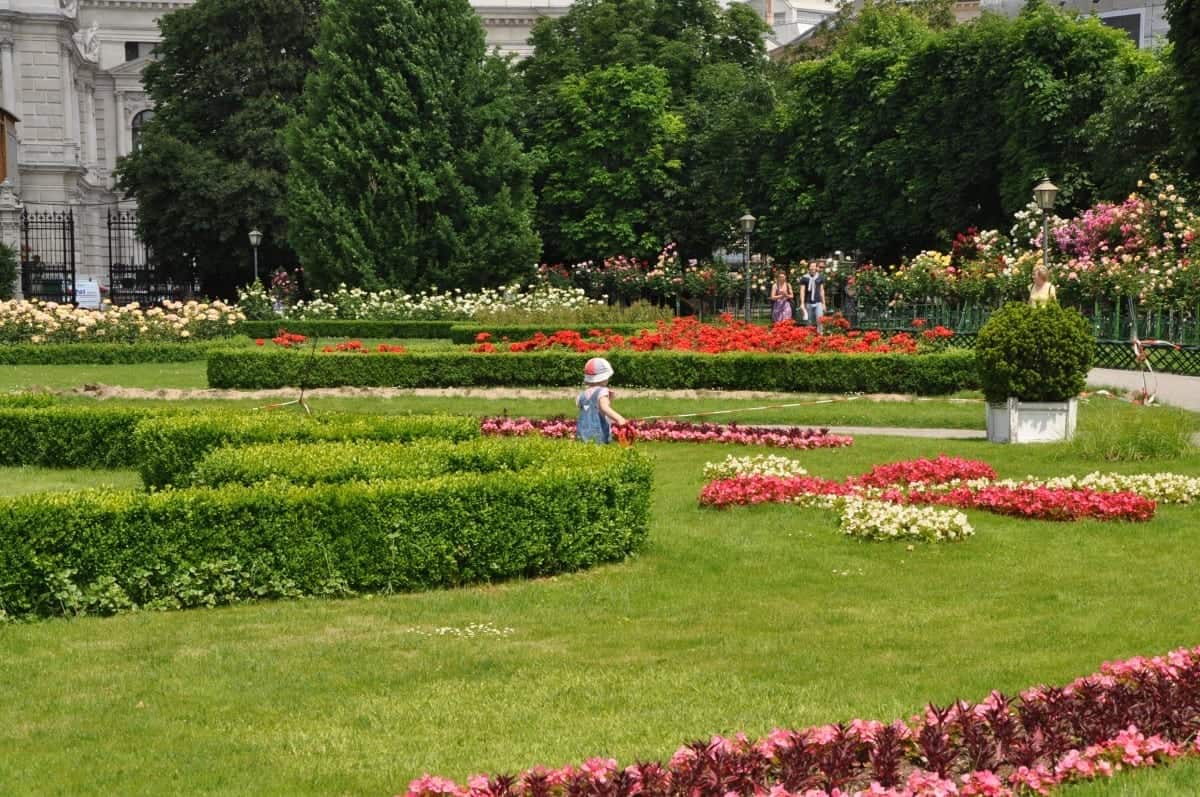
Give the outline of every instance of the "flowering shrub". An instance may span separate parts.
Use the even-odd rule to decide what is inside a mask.
[[[807,475],[807,471],[797,460],[777,455],[760,455],[741,457],[730,455],[720,462],[708,462],[704,467],[704,476],[708,479],[727,479],[742,475],[770,475],[783,477]]]
[[[481,353],[541,351],[551,349],[567,349],[579,352],[600,352],[623,348],[638,351],[673,350],[715,354],[728,352],[815,353],[890,353],[917,354],[919,341],[907,332],[886,336],[877,331],[819,335],[813,327],[796,325],[791,319],[768,327],[744,323],[724,314],[721,324],[705,324],[692,317],[678,318],[669,323],[659,322],[656,329],[642,331],[628,337],[601,330],[592,330],[587,336],[573,330],[561,330],[552,334],[537,333],[527,340],[500,344],[491,342],[490,337],[478,340],[474,350]],[[942,327],[921,332],[922,340],[937,341],[950,337],[953,333]]]
[[[1047,794],[1061,785],[1112,777],[1120,770],[1154,767],[1182,757],[1200,755],[1200,649],[1178,649],[1166,655],[1104,664],[1098,672],[1061,687],[1038,685],[1012,697],[995,691],[979,703],[960,701],[944,707],[930,706],[907,721],[858,720],[797,730],[776,729],[762,739],[715,737],[680,747],[667,763],[643,762],[622,767],[612,758],[592,758],[579,765],[551,769],[536,767],[515,776],[474,775],[463,785],[427,774],[410,782],[405,797],[719,797],[732,794],[783,797],[1018,797]]]
[[[906,503],[935,504],[967,508],[983,509],[994,513],[1043,520],[1066,521],[1083,519],[1145,521],[1153,517],[1156,507],[1154,502],[1134,493],[1107,493],[1085,488],[1011,487],[990,485],[974,489],[962,485],[946,492],[921,490],[891,491],[884,494],[884,498]]]
[[[373,350],[368,348],[359,340],[350,340],[322,347],[321,351],[327,353],[349,352],[350,353],[367,353],[372,351],[383,353],[405,354],[406,350],[403,346],[391,344],[383,343],[378,344]]]
[[[343,285],[330,294],[314,291],[312,300],[302,301],[273,310],[265,318],[376,320],[468,320],[498,312],[523,311],[533,313],[607,306],[602,299],[589,299],[582,289],[514,285],[499,289],[486,289],[472,293],[465,293],[460,289],[423,291],[413,294],[391,289],[373,292]],[[239,304],[246,303],[263,313],[265,306],[260,296],[262,289],[251,286],[239,291]]]
[[[164,302],[161,307],[143,309],[136,303],[120,306],[105,304],[103,310],[89,310],[52,302],[14,301],[0,301],[0,343],[60,343],[93,342],[131,343],[140,342],[173,342],[211,339],[233,335],[235,326],[246,317],[238,309],[221,302]]]
[[[703,442],[769,446],[802,449],[808,449],[850,446],[854,440],[850,437],[829,434],[827,429],[758,427],[733,424],[694,424],[675,421],[642,421],[632,420],[624,427],[629,440],[681,442]],[[538,434],[549,437],[570,438],[575,437],[575,421],[570,419],[541,419],[493,417],[482,420],[481,430],[484,435],[511,436]]]
[[[1127,474],[1094,472],[1081,477],[1068,476],[1045,480],[1044,486],[1056,488],[1089,488],[1105,492],[1124,492],[1135,493],[1158,503],[1189,504],[1200,500],[1200,478],[1171,473],[1141,474]],[[1023,480],[1027,484],[1036,483],[1032,476]]]

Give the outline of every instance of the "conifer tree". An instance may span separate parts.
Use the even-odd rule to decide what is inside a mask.
[[[290,159],[288,215],[291,241],[315,286],[330,286],[340,282],[372,288],[469,287],[498,283],[530,273],[541,248],[532,227],[531,163],[511,129],[517,108],[507,63],[486,54],[482,24],[466,0],[329,0],[325,6],[315,55],[317,67],[305,88],[302,113],[288,132]]]

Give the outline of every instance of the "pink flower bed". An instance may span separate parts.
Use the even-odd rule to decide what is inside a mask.
[[[695,424],[669,420],[641,421],[633,420],[622,430],[627,440],[683,442],[706,442],[808,449],[850,446],[854,440],[850,437],[830,434],[827,429],[803,428],[780,428],[704,423]],[[575,437],[575,421],[570,419],[541,419],[492,417],[482,420],[481,430],[484,435],[515,436],[538,434],[549,437],[570,438]]]
[[[1047,487],[964,484],[939,490],[925,489],[919,485],[940,485],[956,480],[995,479],[996,473],[986,462],[943,456],[933,460],[920,459],[875,466],[866,474],[839,482],[813,477],[782,477],[766,475],[743,475],[709,482],[702,488],[699,499],[701,505],[717,508],[764,503],[792,503],[810,496],[833,495],[851,495],[902,504],[932,504],[967,509],[981,509],[995,513],[1033,519],[1066,521],[1082,519],[1144,521],[1151,519],[1156,511],[1156,502],[1131,492],[1103,492],[1088,488],[1051,488]]]
[[[580,765],[549,769],[537,767],[513,776],[473,776],[463,785],[428,774],[411,782],[405,797],[731,797],[1013,797],[1049,794],[1061,785],[1111,777],[1121,770],[1153,767],[1187,755],[1200,755],[1200,649],[1196,647],[1149,659],[1141,657],[1102,665],[1100,671],[1062,687],[1036,686],[1014,697],[995,692],[978,704],[962,701],[940,708],[930,704],[920,716],[890,723],[862,720],[797,730],[776,730],[761,739],[715,737],[680,747],[666,764],[653,762],[620,765],[612,758],[592,758]]]

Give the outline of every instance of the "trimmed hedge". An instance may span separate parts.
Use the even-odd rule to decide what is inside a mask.
[[[472,442],[469,455],[481,471],[402,481],[320,481],[323,462],[333,479],[353,465],[363,477],[386,479],[404,469],[399,460],[420,460],[443,447],[386,445],[367,446],[285,445],[211,455],[205,466],[212,473],[219,461],[249,465],[260,455],[284,463],[293,453],[304,466],[290,474],[310,483],[298,487],[276,478],[263,484],[181,489],[152,493],[91,491],[0,499],[0,616],[38,616],[84,612],[108,613],[134,607],[174,608],[260,598],[420,589],[562,572],[622,558],[642,544],[648,529],[651,468],[635,451],[557,441],[488,441]]]
[[[656,322],[643,322],[639,323],[628,323],[577,325],[518,325],[456,324],[451,328],[449,337],[457,344],[475,344],[477,334],[485,332],[491,334],[493,343],[505,339],[512,341],[525,341],[539,332],[549,335],[562,330],[574,331],[586,336],[593,330],[608,331],[625,336],[630,336],[647,329],[656,329]]]
[[[979,387],[974,357],[970,351],[950,350],[926,355],[812,355],[732,354],[710,355],[685,352],[610,352],[606,355],[615,368],[615,384],[663,389],[741,389],[801,392],[895,392],[935,395]],[[208,361],[208,383],[215,388],[339,387],[562,386],[580,384],[587,354],[553,352],[476,354],[468,352],[420,352],[409,354],[324,354],[314,357],[290,350],[215,351]]]
[[[451,338],[451,328],[458,322],[448,321],[301,320],[279,319],[267,321],[245,321],[238,325],[237,330],[248,337],[270,339],[282,329],[309,337],[345,339],[358,338]]]
[[[222,446],[238,446],[257,443],[367,440],[403,442],[424,438],[467,440],[480,437],[478,420],[470,417],[427,415],[371,416],[348,414],[325,414],[313,417],[290,414],[238,414],[222,412],[147,419],[137,425],[133,435],[138,469],[146,486],[155,487],[184,483],[194,467],[209,451]]]
[[[232,346],[249,345],[240,339],[233,340],[203,341],[184,343],[106,343],[6,344],[0,347],[0,365],[70,365],[91,364],[95,365],[186,362],[205,360],[214,349],[227,349]]]
[[[53,405],[47,406],[19,407],[0,407],[0,465],[78,468],[132,468],[138,465],[138,452],[134,444],[134,430],[141,421],[170,413],[168,409],[144,409],[124,406],[82,405]]]

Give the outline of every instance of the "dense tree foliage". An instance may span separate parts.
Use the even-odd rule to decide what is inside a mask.
[[[315,54],[317,65],[303,94],[303,111],[289,129],[290,171],[288,213],[290,238],[314,285],[328,285],[343,281],[353,285],[416,288],[430,285],[472,287],[530,274],[540,251],[533,227],[532,162],[513,133],[518,109],[506,63],[486,54],[482,24],[466,0],[330,0],[326,3]]]
[[[1168,38],[1172,45],[1171,55],[1177,76],[1176,108],[1178,112],[1179,148],[1181,156],[1192,176],[1200,178],[1200,138],[1194,132],[1200,128],[1200,3],[1195,0],[1167,0],[1165,12],[1169,25]]]
[[[744,212],[762,123],[768,116],[773,98],[762,38],[763,22],[743,3],[723,10],[715,0],[581,0],[562,18],[544,20],[533,30],[534,55],[519,66],[530,100],[526,121],[528,139],[539,155],[539,222],[550,259],[579,260],[616,252],[596,247],[611,244],[627,254],[648,256],[668,240],[677,240],[684,255],[704,256],[725,239],[733,222]],[[619,152],[608,165],[608,185],[599,186],[593,159],[599,147]],[[568,185],[573,176],[591,173],[589,185]],[[605,109],[593,103],[605,95],[616,106]],[[613,231],[607,240],[595,232],[606,226]],[[634,158],[631,154],[650,141],[651,147]],[[634,75],[647,79],[641,86],[629,81]],[[649,129],[637,129],[649,119]]]
[[[143,75],[147,91],[156,103],[155,116],[142,131],[139,150],[120,161],[118,171],[120,186],[139,201],[142,235],[159,263],[176,275],[188,274],[194,262],[206,295],[230,296],[235,286],[250,281],[252,269],[247,233],[256,226],[265,234],[261,252],[263,264],[290,265],[295,259],[287,245],[282,211],[287,163],[281,131],[294,115],[295,102],[309,70],[319,4],[318,0],[199,0],[195,5],[164,15],[160,22],[163,40],[157,47],[157,61],[148,64]]]
[[[1087,121],[1113,96],[1144,77],[1148,63],[1122,33],[1033,1],[1015,21],[988,14],[974,23],[939,30],[918,12],[895,6],[866,6],[826,57],[793,65],[771,126],[772,149],[761,170],[767,193],[760,211],[774,222],[766,232],[777,256],[804,256],[837,248],[859,248],[869,256],[887,259],[945,243],[956,232],[971,226],[1003,227],[1010,214],[1027,204],[1036,179],[1049,174],[1061,188],[1060,203],[1077,207],[1095,199],[1094,151],[1085,135]]]

